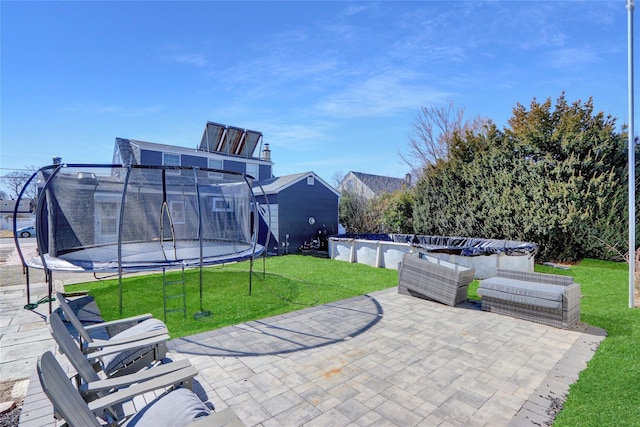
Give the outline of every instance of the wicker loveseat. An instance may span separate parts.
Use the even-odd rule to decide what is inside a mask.
[[[475,270],[464,266],[430,256],[415,254],[404,254],[398,270],[398,293],[432,300],[452,306],[467,301],[468,284],[474,279]]]
[[[535,273],[498,269],[497,276],[482,280],[477,291],[481,298],[482,310],[514,317],[555,327],[567,329],[572,327],[580,321],[580,285],[573,282],[572,277],[551,274]]]

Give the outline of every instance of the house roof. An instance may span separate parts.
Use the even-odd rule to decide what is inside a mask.
[[[269,195],[276,194],[308,177],[312,177],[338,196],[341,194],[338,191],[328,184],[312,171],[311,171],[283,176],[260,181],[260,186],[254,184],[254,193],[258,195],[266,194]]]
[[[386,176],[375,175],[352,171],[350,173],[358,179],[378,196],[386,192],[391,193],[407,187],[407,180],[399,178],[395,178]]]
[[[139,150],[142,149],[169,153],[182,154],[211,158],[216,158],[239,157],[220,152],[211,152],[198,149],[178,146],[151,142],[124,138],[116,138],[116,144],[119,148],[121,157],[125,163],[132,155],[134,160],[132,163],[140,163]],[[267,164],[272,164],[269,160],[254,158],[250,158],[254,163]]]

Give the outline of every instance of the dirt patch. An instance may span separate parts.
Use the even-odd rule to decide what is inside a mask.
[[[0,415],[0,427],[10,427],[17,426],[22,408],[23,397],[26,392],[26,387],[28,384],[28,380],[22,380],[8,381],[0,383],[0,402],[15,402],[16,407]]]
[[[0,248],[0,262],[6,262],[11,255],[14,251],[14,248],[10,247],[4,247]]]

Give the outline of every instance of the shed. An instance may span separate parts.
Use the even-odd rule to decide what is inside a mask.
[[[260,185],[254,185],[254,193],[259,204],[259,210],[264,221],[268,223],[270,211],[270,234],[268,248],[269,253],[281,254],[295,253],[302,244],[308,243],[315,238],[319,238],[323,244],[319,249],[327,251],[326,237],[338,233],[339,192],[313,172],[304,172],[260,181]],[[262,241],[262,235],[259,240]]]

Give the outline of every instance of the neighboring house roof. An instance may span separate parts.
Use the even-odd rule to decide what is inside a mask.
[[[277,177],[261,181],[260,182],[260,186],[254,184],[254,193],[257,195],[265,194],[270,195],[276,194],[304,179],[312,177],[315,180],[320,182],[337,196],[341,196],[338,191],[328,184],[312,171]]]
[[[384,193],[392,193],[408,187],[410,184],[410,174],[404,179],[363,173],[350,171],[342,181],[339,187],[341,191],[362,191],[357,184],[353,189],[349,188],[349,182],[355,180],[359,181],[360,185],[365,187],[367,191],[363,195],[371,197],[382,195]]]

